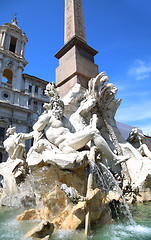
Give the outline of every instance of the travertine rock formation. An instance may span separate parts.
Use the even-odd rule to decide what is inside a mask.
[[[46,88],[46,93],[50,98],[50,102],[44,105],[45,110],[33,127],[33,132],[26,135],[15,133],[12,128],[8,130],[9,135],[5,143],[5,146],[9,154],[9,158],[7,162],[1,164],[0,173],[3,177],[3,190],[1,196],[1,205],[14,206],[32,207],[16,219],[20,220],[35,219],[45,220],[53,223],[56,229],[74,229],[85,226],[85,232],[88,233],[90,225],[97,221],[100,225],[112,221],[114,217],[129,218],[129,213],[125,206],[125,202],[123,198],[123,191],[129,203],[138,200],[150,200],[150,191],[149,186],[151,170],[151,160],[147,157],[143,157],[140,152],[129,143],[124,141],[117,127],[114,117],[121,100],[116,100],[115,97],[117,90],[114,85],[108,82],[108,78],[103,71],[95,78],[90,80],[88,90],[84,91],[80,86],[76,85],[62,101],[58,94],[58,90],[54,84],[48,84]],[[34,144],[25,156],[24,139],[34,137]],[[68,112],[67,117],[64,114],[64,103],[65,105],[65,113]],[[115,207],[119,211],[114,212]],[[142,198],[139,197],[141,192]]]

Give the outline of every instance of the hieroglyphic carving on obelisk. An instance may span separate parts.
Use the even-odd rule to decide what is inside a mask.
[[[86,36],[84,20],[82,2],[82,0],[65,0],[65,27],[64,44],[65,44],[72,38],[75,36],[79,37],[82,40],[86,42]]]
[[[65,0],[65,25],[64,45],[55,55],[56,58],[59,59],[59,65],[56,69],[56,84],[60,89],[60,96],[64,96],[76,83],[81,84],[81,87],[88,88],[88,83],[90,79],[95,77],[99,74],[98,67],[94,61],[94,57],[97,53],[97,51],[89,46],[86,40],[86,36],[84,20],[82,2],[82,0]]]

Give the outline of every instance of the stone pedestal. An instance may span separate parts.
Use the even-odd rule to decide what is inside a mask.
[[[56,85],[61,88],[60,89],[60,96],[64,96],[76,83],[80,83],[83,87],[87,88],[88,86],[88,81],[99,73],[98,67],[94,62],[94,57],[97,53],[97,51],[92,48],[85,42],[75,35],[69,42],[65,44],[63,48],[54,56],[59,59],[59,65],[56,70]]]

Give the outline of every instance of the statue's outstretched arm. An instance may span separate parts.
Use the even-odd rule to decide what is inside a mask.
[[[34,137],[34,131],[33,131],[29,133],[22,133],[22,139],[25,140],[30,139]]]
[[[43,131],[48,123],[51,117],[51,116],[47,114],[45,115],[41,115],[38,120],[33,126],[33,130],[36,131],[34,130],[41,132],[39,131]]]

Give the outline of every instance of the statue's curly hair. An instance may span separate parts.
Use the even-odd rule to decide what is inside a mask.
[[[64,102],[58,97],[53,97],[50,99],[50,103],[44,104],[44,108],[49,109],[51,109],[52,111],[54,103],[58,103],[60,107],[61,106],[64,110]]]

